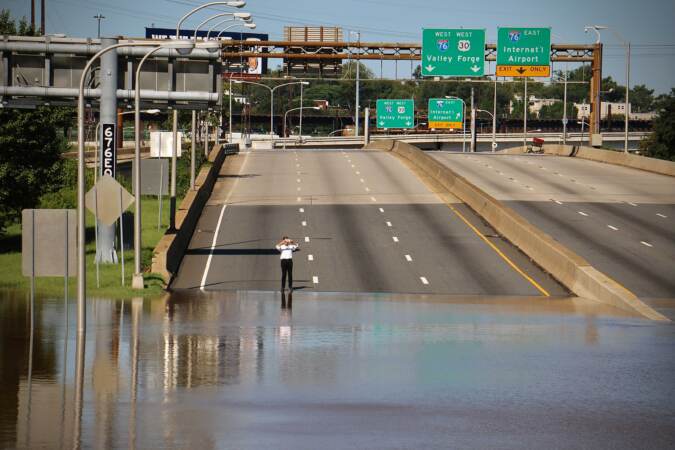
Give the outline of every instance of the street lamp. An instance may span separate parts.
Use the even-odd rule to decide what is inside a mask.
[[[356,69],[355,100],[355,109],[356,113],[355,118],[355,136],[359,136],[360,108],[360,60],[356,59]],[[361,35],[359,31],[349,31],[350,37],[353,34],[357,36],[357,41],[360,54],[360,39]]]
[[[624,152],[628,154],[629,123],[629,117],[630,113],[629,106],[630,76],[631,43],[627,41],[616,31],[606,26],[593,25],[583,27],[585,32],[594,31],[596,34],[596,44],[600,44],[600,30],[609,29],[615,36],[626,48],[626,86],[624,112],[625,119],[624,142]]]
[[[454,96],[445,96],[446,99],[453,99],[461,101],[463,105],[463,109],[462,113],[463,119],[463,139],[462,152],[465,152],[466,136],[466,102],[461,98]]]
[[[476,112],[482,112],[486,113],[490,115],[493,121],[492,138],[492,142],[491,146],[492,148],[492,152],[494,152],[497,146],[496,141],[496,131],[494,126],[495,120],[496,119],[493,113],[489,111],[480,109],[476,109]]]
[[[217,22],[208,29],[205,39],[209,39],[212,31],[217,27],[222,25],[226,23],[233,22],[233,24],[226,27],[215,37],[218,38],[221,33],[228,29],[238,26],[244,26],[250,29],[256,29],[256,24],[251,22],[251,18],[247,19],[240,19],[236,18],[230,19],[225,19],[221,21]]]
[[[246,5],[246,1],[238,1],[222,1],[210,2],[206,3],[194,8],[190,11],[181,17],[177,23],[175,36],[176,40],[180,40],[180,28],[183,22],[190,16],[198,11],[208,7],[215,6],[225,6],[237,8],[240,8]],[[178,53],[182,55],[186,55],[190,53],[193,49],[189,49],[177,49]]]
[[[104,48],[97,52],[85,65],[80,78],[78,96],[78,142],[77,185],[77,250],[78,254],[77,271],[78,275],[77,282],[77,293],[78,309],[77,314],[78,344],[86,328],[86,259],[85,246],[86,242],[85,203],[85,172],[84,149],[84,98],[85,80],[94,62],[102,55],[112,50],[122,47],[161,45],[161,42],[153,41],[144,41],[142,42],[134,42],[118,43]]]
[[[284,149],[285,149],[286,143],[285,139],[286,137],[286,129],[287,117],[288,113],[292,112],[293,111],[300,110],[300,114],[302,114],[302,109],[307,109],[320,110],[321,108],[314,106],[315,107],[310,107],[304,108],[301,103],[301,106],[287,110],[284,115],[283,128],[284,145]],[[302,139],[302,136],[300,131],[300,139]]]
[[[195,29],[193,35],[193,39],[196,43],[197,38],[197,34],[200,28],[209,22],[215,19],[222,17],[233,17],[234,19],[251,20],[251,14],[246,12],[237,12],[235,13],[227,12],[225,13],[221,13],[213,15],[209,17],[200,23]]]
[[[136,196],[134,216],[134,271],[132,279],[132,288],[137,289],[144,289],[144,282],[141,267],[141,186],[140,154],[140,138],[141,134],[140,125],[140,76],[142,67],[145,61],[153,54],[161,49],[192,49],[194,46],[194,42],[189,40],[177,40],[163,43],[147,52],[140,61],[137,67],[135,79],[135,141],[134,164],[134,191]]]
[[[268,86],[264,84],[255,82],[239,80],[234,80],[234,84],[250,84],[255,85],[266,88],[270,91],[271,106],[270,107],[270,135],[273,136],[274,134],[274,127],[273,123],[274,117],[274,91],[279,88],[286,86],[299,84],[304,86],[305,85],[309,85],[309,82],[303,81],[285,83],[272,87]]]

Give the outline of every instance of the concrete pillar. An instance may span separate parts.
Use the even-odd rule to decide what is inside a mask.
[[[118,81],[117,50],[111,50],[101,56],[101,68],[99,72],[101,93],[100,102],[100,124],[111,124],[115,125],[116,133],[122,133],[117,127],[117,100],[116,93]],[[100,263],[117,263],[118,259],[115,247],[115,225],[108,226],[98,221],[98,246],[96,258]],[[117,44],[118,40],[113,38],[101,38],[101,46],[104,48],[112,45]],[[101,140],[99,143],[99,161],[103,161],[103,146],[102,133],[99,134]],[[99,168],[99,176],[102,176],[102,168]]]

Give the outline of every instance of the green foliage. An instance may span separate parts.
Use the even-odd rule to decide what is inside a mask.
[[[35,110],[0,110],[0,231],[19,217],[22,209],[34,207],[38,204],[38,200],[42,194],[60,187],[63,175],[61,153],[67,148],[66,141],[56,133],[60,120],[52,108],[39,108]]]
[[[656,103],[658,110],[658,117],[654,120],[653,131],[650,137],[641,142],[640,146],[640,150],[647,156],[666,160],[675,161],[675,88],[673,88],[669,94],[660,96]]]
[[[30,26],[25,17],[22,17],[17,28],[16,23],[11,17],[9,9],[2,9],[0,12],[0,34],[30,36],[36,36],[39,34]]]

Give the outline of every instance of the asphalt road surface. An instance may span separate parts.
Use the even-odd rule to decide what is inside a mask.
[[[393,155],[379,151],[257,151],[228,158],[172,286],[176,289],[226,290],[278,290],[280,286],[279,256],[273,245],[285,234],[300,244],[300,250],[294,254],[294,285],[296,289],[335,292],[380,292],[531,296],[567,294],[556,282],[490,229],[464,205],[458,202],[448,207]]]
[[[436,152],[432,155],[522,215],[528,220],[585,258],[592,264],[644,299],[675,299],[675,178],[623,167],[574,158],[544,155],[455,154]]]

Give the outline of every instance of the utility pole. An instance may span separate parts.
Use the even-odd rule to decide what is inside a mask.
[[[46,23],[45,4],[45,0],[41,0],[41,22],[40,33],[43,37],[45,35],[46,27]]]
[[[527,94],[527,76],[524,79],[524,86],[523,109],[524,109],[523,116],[523,147],[527,149],[527,116],[529,108],[529,102]]]
[[[97,27],[98,29],[97,36],[100,40],[101,32],[101,20],[106,18],[104,16],[100,14],[100,13],[92,17],[95,19],[97,19],[98,24]]]
[[[34,31],[36,26],[35,15],[35,0],[31,0],[31,31]]]
[[[476,115],[475,102],[474,89],[472,85],[471,92],[471,135],[470,152],[476,152]]]
[[[563,145],[566,145],[567,135],[567,126],[568,122],[567,113],[567,90],[568,70],[567,63],[565,66],[564,78],[564,82],[563,115]]]

